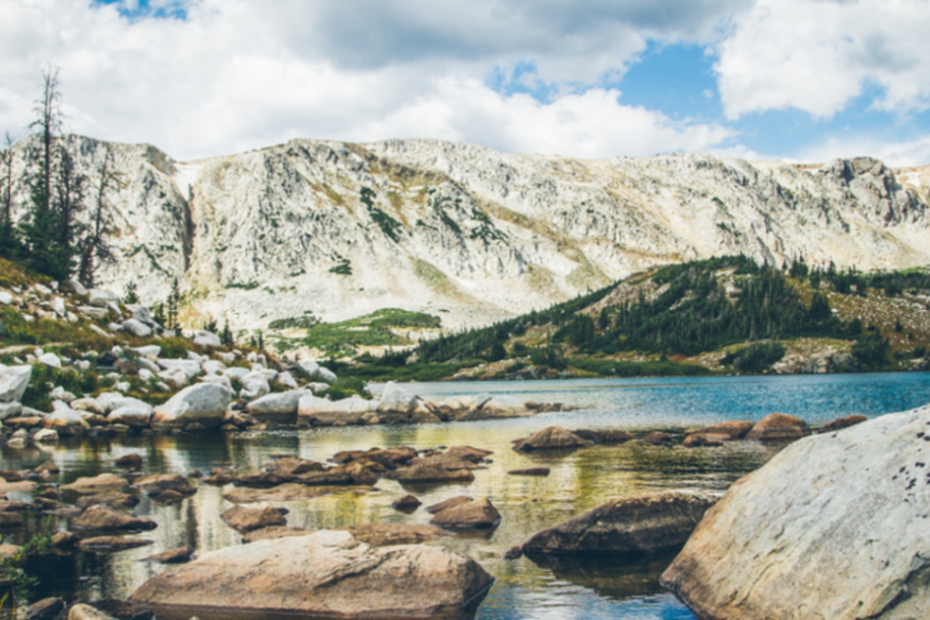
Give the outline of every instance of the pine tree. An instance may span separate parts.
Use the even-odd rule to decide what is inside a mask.
[[[222,344],[229,346],[234,345],[234,339],[227,319],[225,322],[224,327],[221,334],[221,340]]]
[[[100,180],[96,188],[94,205],[89,229],[87,234],[81,242],[79,273],[78,278],[83,285],[90,288],[94,286],[94,273],[101,262],[112,262],[115,258],[105,237],[112,231],[112,209],[108,199],[109,192],[121,182],[121,175],[114,170],[112,149],[107,144],[102,162],[98,170]]]
[[[137,294],[137,287],[135,282],[129,282],[126,287],[126,291],[123,300],[125,304],[139,304],[139,298]]]
[[[177,330],[179,326],[178,321],[178,312],[181,296],[177,277],[175,277],[173,281],[171,293],[169,295],[166,302],[167,312],[166,318],[167,322],[167,329],[173,330]]]

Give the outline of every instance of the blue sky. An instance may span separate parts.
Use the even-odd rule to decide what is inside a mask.
[[[151,142],[180,160],[217,155],[279,143],[295,137],[366,141],[394,138],[434,138],[475,143],[509,152],[543,152],[591,158],[697,151],[752,159],[821,160],[870,154],[896,165],[930,164],[930,46],[923,44],[930,29],[930,3],[920,0],[578,0],[473,0],[304,2],[300,0],[102,0],[62,3],[51,0],[8,0],[0,5],[0,128],[18,138],[25,134],[43,65],[59,66],[70,131],[126,142]]]

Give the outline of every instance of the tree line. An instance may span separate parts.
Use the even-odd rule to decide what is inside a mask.
[[[95,275],[101,264],[115,260],[107,239],[114,229],[113,212],[109,197],[122,183],[121,175],[115,168],[113,152],[107,144],[102,160],[95,170],[97,181],[93,184],[87,175],[81,172],[61,135],[64,117],[58,70],[49,68],[43,71],[41,97],[35,102],[34,111],[36,116],[28,128],[37,130],[38,140],[27,148],[26,158],[39,163],[37,171],[31,171],[24,165],[24,179],[14,178],[14,151],[12,141],[7,132],[5,149],[0,152],[0,256],[19,261],[35,271],[60,281],[75,277],[86,287],[94,286]],[[14,222],[14,184],[20,180],[30,191],[25,215]]]

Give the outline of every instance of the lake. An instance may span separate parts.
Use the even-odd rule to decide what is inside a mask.
[[[778,449],[755,442],[732,442],[717,448],[666,448],[635,442],[614,446],[596,446],[571,452],[519,453],[510,450],[511,441],[554,423],[569,428],[608,428],[680,431],[689,427],[736,419],[758,420],[772,411],[793,414],[816,426],[851,413],[875,416],[930,403],[930,373],[710,378],[621,379],[507,382],[408,384],[409,389],[428,399],[465,394],[508,394],[526,401],[565,403],[579,410],[516,419],[409,426],[376,426],[234,433],[72,439],[47,450],[2,448],[2,469],[32,468],[51,458],[62,468],[61,483],[105,472],[123,473],[111,464],[120,455],[137,451],[145,458],[142,473],[208,471],[211,466],[235,464],[243,471],[256,471],[275,453],[287,453],[322,462],[339,450],[408,445],[418,449],[465,444],[494,451],[489,469],[476,471],[474,483],[409,488],[391,480],[379,480],[376,493],[334,495],[301,502],[286,502],[288,525],[320,529],[370,522],[426,523],[431,516],[421,508],[409,516],[391,509],[390,502],[410,491],[426,506],[459,494],[489,498],[503,515],[501,525],[490,534],[461,535],[435,542],[476,558],[497,580],[475,616],[484,620],[592,618],[663,619],[693,618],[692,613],[657,585],[658,576],[673,557],[564,559],[541,566],[528,559],[503,560],[503,553],[538,531],[557,524],[613,498],[664,489],[723,490],[740,477],[764,464]],[[35,596],[61,595],[67,599],[124,598],[150,577],[166,567],[136,561],[166,549],[189,545],[202,552],[240,543],[241,536],[218,518],[232,504],[221,498],[221,489],[200,484],[197,494],[178,505],[160,506],[144,497],[133,512],[157,521],[159,528],[141,535],[154,541],[152,546],[109,554],[80,553],[31,559],[29,566],[42,579]],[[507,470],[542,465],[552,468],[546,478],[509,476]],[[7,534],[8,542],[22,542],[39,524],[32,518],[27,529]],[[66,530],[66,521],[52,517],[46,526]],[[10,499],[30,501],[32,493],[8,493]]]

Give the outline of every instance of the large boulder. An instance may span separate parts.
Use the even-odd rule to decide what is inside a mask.
[[[715,496],[681,491],[665,491],[615,499],[561,524],[537,533],[524,543],[523,551],[528,554],[584,554],[650,552],[680,547],[684,544],[705,513],[717,500]]]
[[[342,400],[332,401],[311,394],[303,395],[299,400],[297,414],[299,423],[314,426],[332,426],[352,425],[364,423],[363,416],[373,411],[376,405],[356,395]]]
[[[200,383],[185,388],[177,393],[165,403],[155,408],[151,422],[152,429],[160,430],[182,428],[192,424],[196,424],[205,429],[218,428],[223,422],[226,409],[230,402],[232,394],[230,390],[220,385],[209,383]]]
[[[767,441],[777,441],[794,440],[811,434],[811,432],[807,424],[799,418],[787,414],[773,413],[766,416],[754,425],[751,431],[746,435],[746,439],[751,439]]]
[[[266,376],[263,371],[252,371],[241,378],[242,388],[240,391],[240,398],[251,400],[260,398],[270,393],[271,389]]]
[[[128,319],[122,323],[121,329],[137,337],[142,338],[149,337],[152,333],[152,329],[144,323],[136,319],[132,318],[133,319]]]
[[[930,512],[928,453],[930,449],[930,406],[910,411],[882,416],[836,433],[808,437],[787,447],[761,468],[737,481],[706,515],[676,559],[660,580],[702,618],[825,618],[847,620],[866,618],[886,620],[926,617],[930,604],[930,541],[926,517]]]
[[[414,410],[418,406],[419,399],[417,395],[399,386],[393,382],[388,382],[384,387],[377,407],[377,411],[382,412],[394,412],[407,413]]]
[[[302,390],[298,389],[285,392],[268,394],[250,402],[247,406],[248,411],[258,422],[265,423],[269,422],[287,424],[294,424],[297,420],[299,402],[301,398],[313,394],[308,390]]]
[[[204,330],[199,331],[195,332],[193,342],[198,345],[210,348],[213,348],[222,346],[221,338],[212,332]]]
[[[279,612],[337,618],[430,618],[456,615],[469,604],[477,605],[494,579],[472,559],[444,548],[417,545],[405,546],[373,547],[358,541],[348,532],[325,530],[303,536],[273,540],[264,540],[207,553],[190,563],[164,572],[152,578],[133,593],[130,600],[147,604],[157,613],[160,606],[182,607],[194,612],[199,609],[242,614]]]
[[[592,441],[586,440],[559,426],[550,426],[534,433],[528,437],[519,440],[514,444],[513,449],[519,451],[526,451],[546,449],[561,449],[582,447],[593,445]]]
[[[0,402],[7,403],[20,401],[30,381],[32,368],[30,365],[12,366],[7,366],[0,364]]]
[[[43,427],[57,432],[59,436],[79,436],[83,435],[85,431],[89,429],[90,425],[80,413],[71,409],[59,401],[55,401],[53,405],[56,411],[42,419],[42,423]]]
[[[107,421],[112,424],[123,424],[135,428],[143,428],[148,426],[152,417],[153,409],[150,405],[144,403],[141,405],[126,405],[115,409],[107,415]]]

